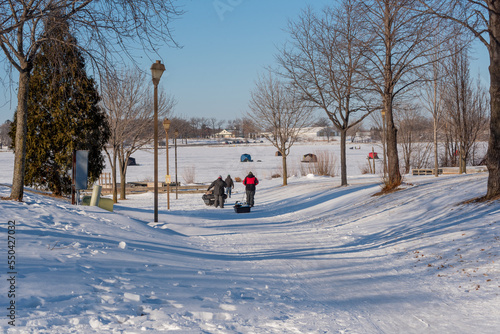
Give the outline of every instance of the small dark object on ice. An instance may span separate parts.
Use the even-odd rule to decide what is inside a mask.
[[[135,158],[131,157],[129,157],[127,161],[127,166],[136,166],[137,164]]]
[[[245,213],[250,212],[251,208],[251,206],[245,203],[246,204],[239,203],[241,202],[236,202],[234,206],[234,211],[237,213]]]

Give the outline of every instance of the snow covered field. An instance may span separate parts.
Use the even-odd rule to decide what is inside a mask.
[[[95,207],[73,206],[66,201],[27,192],[24,203],[0,201],[0,259],[0,307],[1,311],[0,332],[11,333],[418,333],[497,333],[500,326],[500,203],[462,205],[463,201],[485,194],[487,174],[405,177],[406,185],[400,191],[384,196],[372,196],[380,190],[380,176],[361,175],[360,170],[372,145],[362,145],[360,150],[349,150],[349,187],[339,187],[339,177],[330,178],[300,175],[300,158],[303,154],[326,149],[338,153],[338,145],[311,145],[294,146],[290,159],[297,172],[286,187],[281,187],[281,179],[270,179],[271,174],[279,169],[281,158],[274,156],[275,149],[268,145],[178,147],[179,181],[184,167],[194,168],[197,182],[210,182],[220,174],[243,177],[250,170],[261,180],[256,195],[256,206],[248,214],[236,214],[230,204],[242,199],[243,185],[237,184],[235,193],[223,210],[205,206],[199,194],[181,194],[178,200],[171,196],[171,211],[166,211],[166,195],[160,194],[159,223],[153,223],[153,197],[151,193],[132,196],[116,205],[113,214]],[[133,154],[140,166],[129,167],[128,181],[153,179],[151,152]],[[13,153],[0,151],[0,183],[12,183]],[[254,163],[239,163],[241,153],[251,153]],[[9,269],[7,265],[9,252],[15,254],[15,266]],[[9,195],[9,188],[0,185],[0,196]],[[170,171],[173,175],[174,153],[170,150]],[[164,174],[165,156],[163,151],[159,170]],[[15,237],[15,247],[8,247],[8,236]],[[9,325],[9,314],[15,314],[15,327]]]

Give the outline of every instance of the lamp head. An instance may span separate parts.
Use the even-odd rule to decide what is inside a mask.
[[[170,120],[166,118],[166,119],[163,120],[163,126],[166,132],[168,132],[170,125],[171,121]]]
[[[160,60],[157,60],[156,63],[155,63],[151,66],[152,78],[154,85],[158,85],[159,82],[162,75],[165,70],[165,68],[164,64],[162,64]]]

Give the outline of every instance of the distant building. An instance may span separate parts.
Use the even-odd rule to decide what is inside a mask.
[[[367,143],[372,142],[372,135],[371,131],[359,131],[351,138],[351,142],[356,143]]]
[[[299,137],[303,140],[317,141],[318,140],[329,140],[333,137],[336,137],[341,135],[338,131],[331,127],[307,127],[302,129],[299,135]]]
[[[224,129],[220,132],[215,134],[215,137],[218,138],[231,138],[233,137],[233,133],[228,131]]]
[[[318,129],[321,129],[317,132],[317,136],[320,137],[340,137],[340,132],[334,128],[332,127],[325,127],[321,128]]]
[[[298,139],[301,141],[326,141],[335,140],[332,138],[340,136],[340,133],[332,127],[306,127],[302,128],[298,134]],[[270,132],[261,132],[254,135],[257,137],[264,138],[266,137],[273,138],[273,134]]]

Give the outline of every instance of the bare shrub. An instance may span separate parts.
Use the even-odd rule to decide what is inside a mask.
[[[372,172],[372,168],[370,164],[370,163],[369,159],[364,165],[359,165],[359,167],[361,174],[371,174]]]
[[[290,151],[290,149],[296,141],[302,129],[309,125],[313,109],[305,99],[299,97],[298,90],[294,85],[290,85],[282,81],[269,70],[269,76],[261,76],[258,80],[255,89],[251,91],[251,98],[249,103],[249,107],[251,111],[250,117],[259,120],[259,125],[270,130],[273,135],[264,135],[278,151],[282,153],[282,160],[283,166],[282,171],[283,185],[287,185],[288,171],[286,158]]]
[[[418,143],[414,144],[414,148],[412,154],[412,164],[413,168],[431,168],[432,164],[431,157],[433,157],[433,142],[427,143]]]
[[[272,172],[265,171],[261,171],[259,174],[259,175],[258,179],[260,180],[267,179],[271,179],[271,176]]]
[[[184,180],[187,184],[191,184],[194,183],[195,179],[195,167],[193,166],[188,166],[190,167],[186,167],[183,169],[182,176]]]
[[[307,176],[305,175],[309,174],[309,166],[308,164],[302,163],[300,166],[300,172],[301,176]]]
[[[298,174],[298,172],[296,164],[290,164],[288,165],[287,166],[287,174],[289,177],[292,176],[297,176]]]
[[[317,158],[317,162],[301,163],[301,175],[312,174],[322,176],[329,176],[333,177],[336,175],[337,165],[337,158],[332,152],[324,150],[325,151],[316,151],[315,154]]]
[[[298,172],[297,171],[297,166],[295,165],[287,164],[287,173],[285,174],[283,171],[283,166],[281,165],[277,166],[275,169],[272,173],[271,178],[279,178],[283,176],[284,175],[287,175],[288,179],[291,176],[296,176]]]

